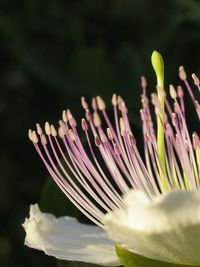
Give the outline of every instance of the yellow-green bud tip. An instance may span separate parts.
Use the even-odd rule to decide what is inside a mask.
[[[164,62],[161,54],[158,52],[154,50],[152,54],[151,59],[152,65],[156,74],[157,80],[157,85],[163,88],[164,80]]]

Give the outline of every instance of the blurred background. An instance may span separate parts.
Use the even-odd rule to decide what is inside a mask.
[[[84,94],[88,99],[98,94],[104,97],[108,104],[109,111],[110,99],[113,92],[120,93],[127,103],[131,117],[132,127],[141,141],[139,116],[140,102],[140,75],[145,74],[149,82],[149,88],[154,91],[155,81],[150,62],[150,56],[153,49],[159,50],[165,58],[166,70],[166,85],[171,81],[178,83],[178,65],[184,64],[189,73],[195,72],[200,75],[200,0],[170,0],[166,1],[148,0],[55,0],[0,0],[0,118],[1,123],[0,172],[0,267],[29,267],[87,266],[83,264],[61,262],[24,246],[24,232],[21,225],[28,213],[29,204],[39,202],[43,211],[51,211],[58,215],[70,214],[80,216],[63,195],[49,179],[47,174],[27,137],[27,129],[34,126],[37,121],[43,124],[46,120],[55,123],[59,120],[63,109],[69,107],[79,122],[84,113],[80,105],[80,97]]]

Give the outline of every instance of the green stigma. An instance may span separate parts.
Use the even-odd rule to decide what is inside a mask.
[[[154,50],[152,54],[151,59],[152,65],[156,74],[157,82],[157,86],[162,87],[160,88],[164,88],[164,62],[161,54],[158,52]]]
[[[160,176],[162,185],[164,190],[168,192],[168,188],[164,177],[164,173],[166,172],[165,162],[165,158],[164,133],[163,122],[164,124],[164,118],[162,114],[158,114],[160,115],[157,115],[157,137],[158,155],[161,165],[159,169]],[[151,58],[152,65],[154,69],[156,75],[157,81],[157,88],[159,88],[158,93],[157,91],[159,101],[164,112],[164,98],[162,92],[161,94],[161,90],[164,90],[164,62],[162,56],[159,52],[155,51],[153,51]]]

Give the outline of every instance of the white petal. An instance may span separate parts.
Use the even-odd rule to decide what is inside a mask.
[[[130,250],[146,257],[168,262],[192,265],[200,265],[200,255],[199,251],[200,245],[200,191],[174,191],[158,197],[152,201],[150,200],[141,193],[131,190],[124,199],[127,206],[124,210],[116,210],[105,215],[103,222],[110,237],[113,240],[120,243]]]
[[[80,261],[103,265],[114,266],[120,265],[116,255],[114,246],[112,241],[109,240],[105,232],[100,227],[86,225],[79,223],[75,218],[65,217],[56,218],[51,214],[41,213],[37,204],[30,206],[30,217],[25,219],[23,226],[26,232],[25,244],[30,247],[37,249],[42,250],[47,254],[65,260]]]

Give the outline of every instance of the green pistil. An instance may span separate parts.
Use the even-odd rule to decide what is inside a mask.
[[[165,160],[164,135],[164,127],[163,129],[164,118],[162,114],[160,114],[160,115],[157,119],[157,137],[158,155],[161,166],[159,169],[160,176],[162,185],[164,190],[168,192],[168,188],[163,174],[166,173]],[[151,59],[152,65],[156,74],[157,82],[157,87],[159,87],[158,94],[158,99],[161,105],[161,107],[164,112],[164,98],[162,93],[161,95],[159,90],[164,90],[164,62],[162,57],[161,54],[156,51],[153,51]]]

